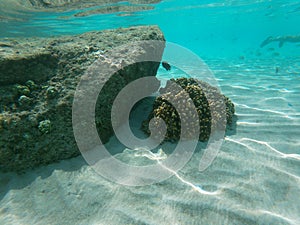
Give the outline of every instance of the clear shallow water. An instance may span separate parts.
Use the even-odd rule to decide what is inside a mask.
[[[92,15],[85,17],[75,17],[74,15],[83,10],[77,10],[55,13],[51,12],[15,12],[16,17],[23,20],[21,22],[15,21],[4,22],[0,23],[0,36],[4,37],[11,36],[47,36],[80,33],[92,30],[110,29],[120,27],[126,27],[134,25],[156,24],[160,26],[168,41],[180,44],[192,50],[202,57],[237,57],[242,56],[255,58],[260,57],[275,58],[279,56],[298,56],[300,48],[299,44],[286,44],[285,48],[278,48],[278,43],[273,43],[262,49],[259,48],[260,43],[269,36],[290,35],[299,35],[300,31],[298,24],[300,13],[300,2],[296,1],[268,1],[264,0],[250,1],[202,1],[192,0],[188,1],[180,0],[168,0],[155,4],[149,4],[155,7],[153,10],[132,13],[129,15],[125,13],[121,13],[98,15]],[[117,5],[128,5],[128,3],[124,2]],[[10,18],[15,15],[10,11]],[[275,49],[270,51],[270,47]]]
[[[169,41],[175,42],[187,47],[202,57],[214,74],[219,83],[221,91],[233,100],[238,118],[236,130],[227,136],[215,161],[206,171],[199,173],[198,166],[202,152],[196,153],[188,164],[175,176],[161,183],[144,187],[125,187],[106,181],[89,168],[81,157],[44,167],[23,175],[1,174],[0,224],[300,224],[300,102],[300,50],[297,43],[287,43],[280,49],[277,42],[263,48],[259,48],[260,43],[268,36],[300,34],[299,27],[296,22],[299,17],[299,4],[294,2],[272,2],[262,1],[255,3],[249,1],[205,2],[200,4],[192,0],[188,4],[181,1],[166,1],[156,5],[156,10],[136,14],[129,18],[110,15],[79,18],[87,25],[83,27],[71,26],[79,22],[71,19],[60,23],[56,15],[41,13],[26,22],[27,29],[40,24],[35,34],[50,34],[79,32],[90,29],[124,26],[132,24],[159,24]],[[125,161],[143,160],[126,151],[116,156]],[[174,70],[169,73],[160,68],[159,76],[164,78],[171,77]],[[91,25],[90,21],[96,21],[100,23]]]
[[[290,67],[296,68],[300,62],[296,60],[286,60],[279,74],[273,74],[275,64],[271,61],[211,60],[207,61],[219,82],[223,93],[231,97],[236,106],[236,112],[239,118],[235,132],[227,136],[215,161],[205,172],[199,172],[198,167],[202,152],[196,153],[191,160],[177,175],[161,183],[143,187],[128,187],[117,185],[99,177],[84,161],[81,157],[44,167],[23,175],[3,174],[1,182],[1,201],[0,220],[1,224],[143,224],[299,224],[300,167],[300,131],[299,94],[300,80],[297,73],[289,71]],[[127,163],[140,161],[144,163],[145,158],[136,157],[131,153],[126,151],[116,156]],[[116,147],[113,141],[109,143],[108,148]]]

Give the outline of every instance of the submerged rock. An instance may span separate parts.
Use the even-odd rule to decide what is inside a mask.
[[[80,154],[73,134],[72,123],[72,107],[74,94],[77,86],[89,66],[96,60],[105,60],[109,51],[121,45],[128,46],[127,49],[123,49],[119,53],[111,54],[112,60],[106,62],[108,66],[115,67],[124,61],[129,62],[133,61],[146,52],[152,50],[139,45],[136,41],[149,40],[155,40],[164,41],[164,37],[158,26],[139,26],[137,27],[123,28],[84,33],[79,35],[48,38],[30,38],[4,39],[8,43],[14,43],[8,52],[0,52],[0,171],[21,171],[25,169],[47,164],[63,159],[71,158]],[[110,108],[113,102],[114,98],[123,87],[135,79],[146,76],[155,76],[160,62],[142,62],[128,66],[112,76],[106,85],[97,103],[95,119],[100,138],[106,143],[113,134],[110,118]],[[153,49],[157,55],[162,56],[164,45]],[[135,43],[136,47],[132,47],[131,43]]]
[[[166,87],[162,91],[162,95],[156,98],[153,105],[153,110],[146,121],[144,121],[142,128],[145,133],[150,134],[150,131],[148,127],[149,121],[155,117],[163,119],[167,126],[167,130],[164,141],[176,141],[180,139],[181,135],[183,135],[185,139],[189,139],[195,132],[194,128],[195,116],[198,116],[198,119],[200,128],[199,141],[207,141],[210,136],[212,128],[215,130],[220,129],[224,129],[227,125],[231,125],[233,121],[233,117],[235,112],[234,105],[230,99],[220,93],[217,88],[214,87],[205,82],[193,79],[193,78],[180,78],[176,79],[172,79],[168,81]],[[189,128],[185,133],[181,134],[181,119],[183,119]],[[179,115],[176,109],[170,102],[176,104],[183,113],[184,118],[179,118]],[[158,120],[154,118],[154,122],[150,126],[161,126]],[[197,111],[197,114],[192,112],[194,107]],[[156,136],[162,136],[163,134],[157,132]],[[178,84],[182,88],[180,89],[176,88]],[[187,99],[186,93],[188,93],[189,99]]]

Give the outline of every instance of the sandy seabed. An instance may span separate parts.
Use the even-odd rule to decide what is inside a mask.
[[[235,104],[238,118],[236,131],[226,137],[217,157],[209,168],[203,172],[198,171],[199,161],[202,155],[201,151],[195,153],[192,158],[178,174],[163,182],[141,187],[131,187],[115,184],[99,176],[84,160],[81,156],[27,172],[21,175],[10,173],[0,174],[0,224],[140,224],[276,224],[299,224],[300,197],[300,107],[299,102],[300,78],[300,65],[298,60],[281,61],[279,73],[275,73],[273,61],[211,61],[207,62],[213,71],[220,84],[223,93],[231,98]],[[142,160],[142,157],[137,157],[128,150],[115,156],[123,161]],[[114,148],[117,142],[113,138],[107,147]]]

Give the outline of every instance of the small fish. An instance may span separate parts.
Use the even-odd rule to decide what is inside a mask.
[[[164,62],[163,60],[162,65],[167,71],[171,70],[171,68],[170,64],[165,61]]]
[[[275,72],[278,73],[279,71],[279,67],[276,67]]]

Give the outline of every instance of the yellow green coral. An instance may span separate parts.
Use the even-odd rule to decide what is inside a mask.
[[[199,119],[200,130],[199,141],[208,141],[212,127],[215,129],[221,128],[226,126],[225,121],[227,121],[227,124],[231,124],[233,116],[235,111],[234,106],[230,99],[220,93],[217,88],[214,87],[205,82],[193,79],[194,78],[179,78],[177,79],[172,79],[167,82],[166,88],[162,91],[162,95],[156,98],[153,106],[153,110],[146,121],[144,121],[142,128],[148,135],[150,131],[148,128],[149,121],[154,117],[163,119],[167,126],[167,131],[165,136],[165,140],[179,140],[181,133],[181,120],[175,108],[169,101],[174,102],[182,108],[183,114],[186,118],[190,118],[184,122],[189,123],[194,123],[192,110],[193,108],[192,103],[196,109]],[[159,122],[154,119],[154,126],[159,126]],[[187,92],[192,101],[186,99],[186,94]],[[180,90],[177,89],[178,84],[182,89]],[[187,127],[195,127],[191,124]],[[159,136],[163,134],[155,134]],[[188,137],[188,133],[184,135]],[[175,90],[175,92],[169,90]],[[224,119],[226,114],[226,120]]]

